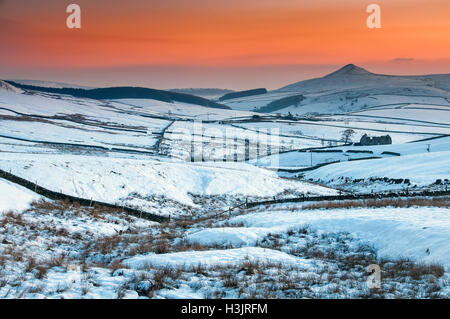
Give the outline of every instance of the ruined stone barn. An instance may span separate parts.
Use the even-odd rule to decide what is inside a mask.
[[[392,144],[392,137],[391,139],[390,135],[380,136],[369,136],[366,134],[364,134],[361,138],[359,144],[359,145],[363,146],[376,145],[385,145]]]

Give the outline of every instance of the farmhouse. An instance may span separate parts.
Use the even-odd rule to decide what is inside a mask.
[[[371,137],[366,134],[364,134],[361,138],[359,144],[359,145],[363,146],[374,145],[383,145],[392,144],[392,139],[390,136],[390,135],[375,137],[377,136]]]

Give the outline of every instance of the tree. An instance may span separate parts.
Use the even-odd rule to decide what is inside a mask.
[[[343,131],[342,132],[342,141],[346,144],[351,141],[352,136],[356,135],[355,134],[355,131],[352,129],[347,129]]]

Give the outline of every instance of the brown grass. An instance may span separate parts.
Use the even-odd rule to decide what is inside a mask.
[[[66,256],[63,254],[62,254],[58,256],[53,256],[48,262],[49,267],[60,267],[64,265],[65,263]]]
[[[151,278],[148,277],[148,273],[136,273],[130,281],[120,289],[125,290],[127,286],[132,286],[136,287],[141,282],[150,280],[151,284],[149,287],[144,290],[139,288],[137,291],[139,295],[144,296],[151,298],[154,296],[155,291],[163,289],[166,285],[167,282],[172,281],[178,278],[182,274],[182,270],[169,267],[165,267],[156,270]]]
[[[229,271],[226,271],[221,274],[221,278],[223,282],[223,286],[226,288],[235,288],[239,287],[239,283],[237,279],[236,280],[236,275]]]
[[[157,244],[154,251],[157,254],[164,254],[168,252],[169,250],[169,246],[166,240],[160,240]]]
[[[30,256],[28,259],[27,263],[25,267],[25,272],[31,272],[37,265],[37,263],[33,256]]]
[[[448,197],[442,198],[418,198],[396,199],[376,199],[356,201],[333,201],[321,202],[305,205],[301,208],[305,210],[326,209],[335,209],[339,208],[343,209],[358,208],[370,208],[393,207],[397,208],[422,207],[433,207],[450,208],[450,201]]]
[[[31,204],[32,208],[28,209],[27,212],[35,211],[41,214],[48,214],[51,212],[64,216],[68,212],[72,212],[76,215],[78,215],[83,211],[88,214],[96,220],[103,220],[107,214],[114,215],[118,215],[128,222],[132,222],[132,218],[126,213],[114,208],[103,206],[96,204],[92,207],[83,206],[78,202],[72,202],[68,200],[52,201],[40,200],[42,201],[36,201]]]
[[[35,277],[38,279],[42,279],[46,277],[47,275],[48,268],[44,265],[40,265],[36,267],[35,266],[36,274],[35,272]]]
[[[428,264],[422,263],[418,263],[416,264],[412,264],[409,270],[409,276],[414,279],[416,280],[420,279],[421,276],[426,275],[432,275],[437,278],[443,276],[445,271],[443,266],[439,264],[434,263]]]
[[[0,115],[0,119],[3,120],[10,120],[24,122],[33,122],[50,123],[54,123],[50,121],[42,118],[40,118],[24,115],[17,116],[5,115]]]
[[[444,267],[440,264],[436,263],[417,263],[405,258],[401,258],[396,260],[391,261],[389,267],[387,267],[386,260],[381,260],[380,265],[383,270],[383,277],[395,278],[400,275],[401,276],[408,276],[415,280],[420,280],[422,276],[431,275],[437,278],[444,276],[445,271]]]
[[[10,212],[5,213],[3,217],[0,221],[0,227],[4,227],[8,225],[13,225],[22,227],[25,226],[26,222],[23,219],[21,214],[17,214],[13,212],[10,211]]]
[[[120,269],[125,269],[129,268],[127,266],[123,264],[121,260],[114,260],[110,265],[109,267],[112,271],[113,272]]]
[[[8,246],[4,252],[4,255],[9,255],[13,261],[19,262],[23,261],[24,253],[22,252],[24,251],[19,248],[14,247],[12,246]]]
[[[245,260],[241,265],[239,272],[242,271],[246,271],[244,272],[248,275],[258,274],[256,273],[261,274],[265,271],[263,269],[264,267],[259,262],[255,261]]]

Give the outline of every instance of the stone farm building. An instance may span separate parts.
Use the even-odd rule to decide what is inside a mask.
[[[377,136],[372,137],[367,135],[368,134],[364,134],[361,138],[359,144],[359,145],[363,146],[374,145],[385,145],[392,144],[392,138],[389,136],[391,135],[381,136],[377,137]]]

